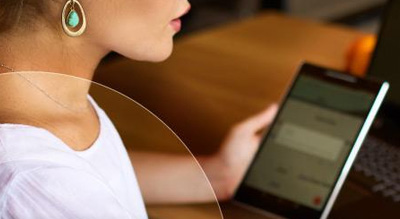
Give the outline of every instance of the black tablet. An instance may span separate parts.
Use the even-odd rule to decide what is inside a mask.
[[[326,218],[329,213],[372,123],[389,88],[389,84],[385,82],[359,78],[333,70],[324,68],[309,64],[304,64],[300,70],[284,100],[281,108],[269,131],[265,136],[255,157],[235,195],[233,201],[267,211],[283,217],[294,218]]]

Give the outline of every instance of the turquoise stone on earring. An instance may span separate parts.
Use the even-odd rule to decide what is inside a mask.
[[[74,10],[73,10],[68,14],[67,18],[67,22],[68,26],[72,27],[73,28],[74,28],[79,25],[80,19],[77,12]]]

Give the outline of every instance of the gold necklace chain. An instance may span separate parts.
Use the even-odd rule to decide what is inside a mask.
[[[5,65],[2,63],[0,63],[0,67],[2,67],[9,70],[14,73],[15,73],[21,77],[34,87],[37,89],[48,98],[55,103],[61,107],[69,111],[76,112],[80,112],[87,111],[88,108],[89,110],[89,104],[87,104],[87,106],[75,109],[73,109],[71,108],[54,98],[47,92],[28,78],[18,72],[15,72],[15,69]]]

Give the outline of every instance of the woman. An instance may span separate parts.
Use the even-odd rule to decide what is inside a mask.
[[[134,162],[136,168],[140,168],[141,187],[139,192],[137,180],[126,151],[118,134],[108,117],[88,94],[90,85],[86,83],[76,86],[68,80],[50,81],[47,76],[23,74],[23,71],[54,72],[91,80],[98,64],[107,53],[114,51],[133,60],[158,62],[170,57],[173,45],[173,37],[181,28],[180,17],[189,11],[190,5],[186,0],[53,0],[0,0],[0,73],[14,72],[15,77],[6,77],[7,73],[0,76],[0,151],[0,218],[147,218],[142,198],[149,202],[189,202],[212,201],[215,197],[196,192],[190,177],[191,168],[173,168],[189,166],[190,157],[174,157],[166,155],[139,154]],[[275,105],[233,127],[219,152],[211,156],[198,158],[214,188],[218,199],[227,199],[232,195],[258,146],[260,139],[258,132],[270,123],[276,111]],[[146,180],[163,177],[157,189],[151,188]],[[157,163],[161,160],[168,173],[157,171]],[[185,188],[193,193],[174,192],[176,188]]]

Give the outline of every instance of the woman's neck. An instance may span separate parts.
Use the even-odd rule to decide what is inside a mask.
[[[33,34],[15,34],[5,37],[0,37],[0,48],[2,52],[0,55],[0,62],[15,69],[15,71],[35,71],[54,72],[66,74],[91,80],[95,70],[100,61],[109,51],[98,46],[88,43],[88,37],[84,37],[72,38],[65,35],[60,35],[45,31],[37,31]]]
[[[44,128],[53,133],[73,149],[78,150],[84,149],[91,144],[99,132],[99,124],[93,109],[89,106],[87,97],[95,70],[100,61],[109,51],[91,42],[90,37],[87,33],[80,37],[72,38],[61,33],[57,34],[50,31],[37,31],[33,33],[17,34],[6,36],[0,36],[0,63],[14,69],[15,74],[0,74],[0,123],[17,123],[26,124]],[[0,73],[11,71],[0,67]],[[43,74],[38,72],[48,72],[61,74]],[[31,74],[26,72],[36,72]],[[83,80],[78,78],[88,79]]]
[[[25,71],[46,72],[60,73],[85,79],[92,80],[96,68],[100,61],[109,51],[93,44],[88,43],[88,36],[84,36],[76,38],[72,38],[65,35],[59,35],[52,32],[41,31],[37,31],[33,34],[14,34],[7,36],[0,36],[0,63],[12,68],[17,72]],[[56,91],[59,101],[74,105],[83,105],[81,101],[85,101],[90,87],[90,82],[85,86],[74,86],[73,82],[67,83],[62,80],[47,80],[46,76],[34,78],[36,83],[50,94]],[[0,68],[0,73],[11,72],[8,69]],[[53,90],[60,89],[64,92]]]

